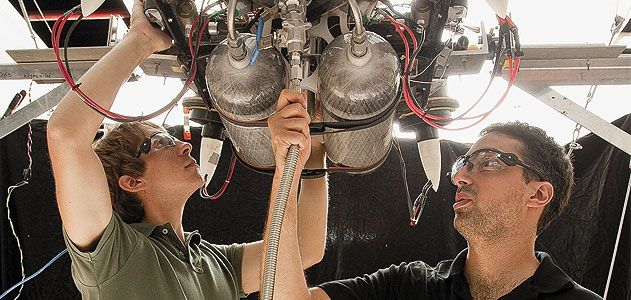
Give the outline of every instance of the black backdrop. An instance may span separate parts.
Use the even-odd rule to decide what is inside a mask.
[[[408,226],[407,208],[398,155],[393,149],[384,165],[371,174],[363,175],[334,174],[330,176],[330,201],[327,249],[324,260],[306,272],[311,284],[359,275],[403,261],[423,260],[433,266],[440,260],[453,258],[467,243],[452,227],[453,212],[452,207],[454,188],[448,184],[446,176],[437,194],[432,192],[418,226]],[[538,238],[537,248],[549,252],[558,264],[573,278],[584,286],[603,295],[629,176],[629,156],[591,133],[579,141],[585,149],[575,152],[576,186],[568,210]],[[28,277],[64,248],[59,217],[54,196],[54,188],[45,139],[45,121],[33,121],[33,176],[28,185],[15,189],[10,200],[11,215],[24,252],[24,266]],[[186,230],[198,229],[204,238],[214,243],[250,242],[261,238],[272,177],[253,172],[237,164],[233,179],[224,196],[215,201],[206,201],[193,194],[185,209],[184,226]],[[0,246],[1,290],[4,291],[20,280],[18,249],[7,220],[7,188],[22,180],[22,170],[27,166],[26,149],[27,126],[0,140],[0,187],[3,203],[0,212]],[[39,276],[25,284],[21,299],[74,299],[80,297],[70,276],[70,261],[66,254]],[[631,254],[629,236],[631,225],[627,212],[608,299],[631,299]],[[406,165],[410,191],[414,200],[426,181],[414,142],[400,141]],[[467,150],[467,145],[442,141],[443,175],[455,158]],[[224,147],[222,158],[210,188],[211,192],[219,188],[227,171],[230,153],[229,147]],[[617,126],[631,133],[631,114],[613,122]],[[193,128],[193,155],[198,157],[199,128]],[[174,131],[180,134],[181,128],[177,126]],[[8,296],[13,300],[15,291]]]

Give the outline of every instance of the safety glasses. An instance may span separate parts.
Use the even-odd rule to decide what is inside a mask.
[[[450,176],[452,184],[457,185],[454,179],[455,175],[466,165],[469,172],[490,171],[500,171],[510,166],[514,166],[518,165],[538,176],[541,181],[545,180],[541,171],[518,159],[518,158],[515,154],[503,152],[495,149],[483,148],[485,149],[478,149],[470,154],[459,156],[456,160],[452,167]]]
[[[164,148],[176,146],[176,138],[164,132],[157,132],[149,137],[145,138],[140,146],[136,155],[137,159],[142,154],[148,154]]]

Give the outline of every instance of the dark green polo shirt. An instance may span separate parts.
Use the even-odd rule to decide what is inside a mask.
[[[198,232],[185,233],[185,244],[180,241],[170,224],[160,225],[139,223],[135,224],[125,224],[115,212],[94,251],[90,252],[83,252],[77,249],[64,232],[64,236],[72,262],[72,276],[84,299],[237,299],[244,296],[241,287],[241,268],[243,249],[243,244],[223,245],[213,245],[202,239]]]

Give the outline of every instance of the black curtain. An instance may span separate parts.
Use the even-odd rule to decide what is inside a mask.
[[[410,226],[398,152],[393,148],[384,164],[373,173],[362,175],[334,174],[330,176],[330,204],[326,255],[322,262],[307,271],[310,284],[360,275],[403,261],[423,260],[432,266],[441,260],[453,258],[467,243],[452,227],[454,188],[445,176],[437,193],[431,191],[424,211],[417,226]],[[604,290],[629,177],[629,156],[591,133],[578,141],[584,149],[573,153],[577,183],[568,209],[538,238],[537,249],[549,252],[558,265],[580,284],[602,295]],[[36,271],[64,248],[61,232],[61,224],[54,197],[54,183],[50,168],[45,135],[46,121],[33,121],[33,174],[28,184],[15,189],[10,199],[10,211],[24,254],[24,267],[27,276]],[[237,164],[231,183],[223,196],[215,201],[203,200],[195,193],[185,208],[184,230],[198,229],[205,239],[216,244],[254,241],[261,238],[271,185],[271,176],[257,173]],[[20,280],[20,269],[18,249],[7,220],[7,188],[21,181],[23,169],[27,166],[27,126],[0,140],[0,187],[3,203],[0,213],[0,246],[1,290],[4,291]],[[81,298],[70,276],[70,260],[65,254],[36,278],[25,284],[22,294],[23,299],[76,299]],[[609,294],[609,299],[631,299],[631,271],[629,241],[629,211],[626,216]],[[422,169],[414,141],[402,140],[401,148],[406,167],[410,194],[413,201],[427,180]],[[457,156],[467,151],[468,145],[442,140],[442,174],[446,174]],[[230,147],[225,144],[220,163],[209,189],[210,193],[220,188],[227,172],[231,153]],[[616,126],[631,133],[631,114],[613,122]],[[193,156],[198,157],[199,128],[193,128]],[[174,135],[181,137],[181,126],[172,128]],[[7,298],[16,296],[14,291]]]

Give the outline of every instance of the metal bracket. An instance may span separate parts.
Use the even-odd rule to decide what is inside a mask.
[[[57,63],[49,62],[35,63],[5,64],[0,64],[0,80],[19,80],[30,79],[39,84],[47,84],[62,83],[66,81],[62,76]],[[74,77],[78,79],[77,74],[84,74],[95,62],[70,62],[69,64]]]
[[[475,50],[454,51],[446,47],[441,52],[437,58],[434,76],[439,77],[444,72],[444,77],[455,75],[479,74],[485,61],[486,61],[489,51],[489,44],[485,34],[486,29],[483,21],[480,25],[482,36],[482,48]]]

